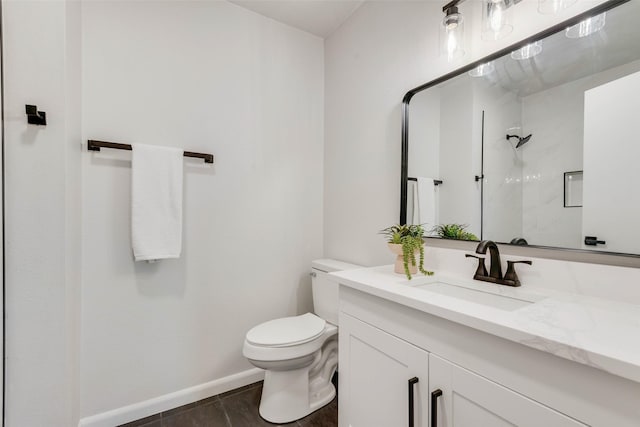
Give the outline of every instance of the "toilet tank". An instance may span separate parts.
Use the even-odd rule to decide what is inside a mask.
[[[331,272],[362,268],[361,266],[330,259],[319,259],[312,262],[312,286],[314,310],[315,314],[333,324],[338,326],[338,291],[339,285],[336,279],[328,274]]]

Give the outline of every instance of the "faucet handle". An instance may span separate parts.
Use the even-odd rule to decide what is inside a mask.
[[[488,275],[486,267],[484,262],[485,258],[471,254],[465,254],[465,257],[470,258],[474,258],[478,259],[478,266],[474,276],[474,280],[478,277],[487,277]]]
[[[520,263],[525,264],[532,265],[532,261],[528,260],[521,260],[517,261],[507,261],[508,267],[503,280],[513,282],[509,285],[515,287],[522,286],[517,275],[514,265]]]

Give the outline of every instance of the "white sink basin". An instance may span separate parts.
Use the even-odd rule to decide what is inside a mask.
[[[424,278],[405,282],[403,283],[415,288],[438,294],[447,296],[473,303],[508,311],[519,309],[544,299],[544,297],[537,295],[529,295],[521,290],[505,287],[501,285],[487,284],[485,285],[473,283],[468,285],[448,283],[441,280],[430,278]]]

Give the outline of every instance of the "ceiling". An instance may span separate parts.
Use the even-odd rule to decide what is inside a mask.
[[[324,38],[330,35],[345,22],[354,11],[360,7],[365,0],[228,0],[232,3],[283,23]]]

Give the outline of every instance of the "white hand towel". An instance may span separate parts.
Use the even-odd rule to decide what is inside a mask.
[[[429,234],[430,229],[437,224],[437,215],[434,179],[431,178],[417,177],[418,211],[419,215],[418,218],[414,218],[415,224],[424,224],[426,229],[426,234]]]
[[[420,223],[419,204],[418,199],[419,201],[418,194],[418,185],[417,181],[409,181],[413,184],[411,185],[412,189],[412,217],[411,224],[419,225]]]
[[[183,150],[174,148],[134,144],[132,150],[132,244],[135,261],[146,261],[170,258],[178,258],[181,252],[182,230],[182,199],[183,177]]]

